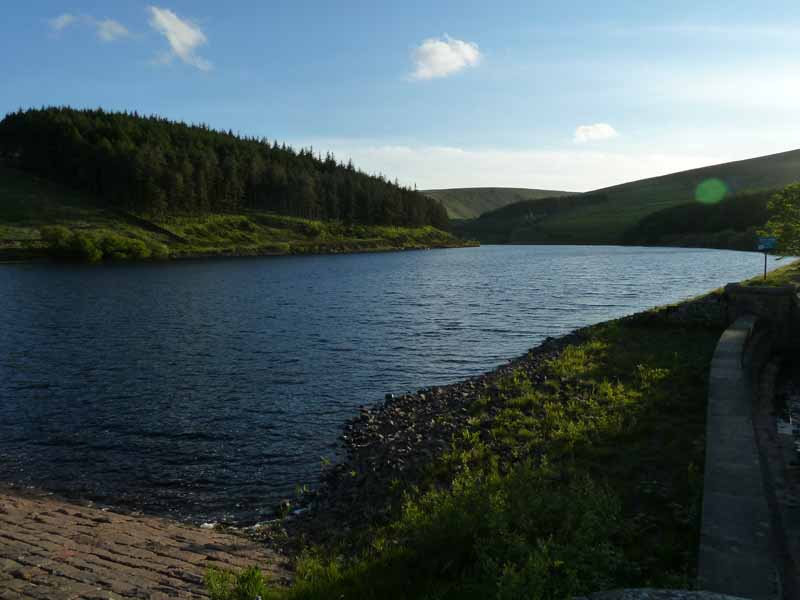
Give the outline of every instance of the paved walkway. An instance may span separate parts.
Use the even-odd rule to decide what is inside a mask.
[[[777,570],[772,551],[770,524],[771,520],[763,479],[753,422],[753,385],[747,368],[742,365],[743,353],[755,326],[756,317],[745,316],[740,318],[723,333],[717,346],[712,362],[709,380],[709,398],[706,428],[706,453],[701,536],[699,552],[698,585],[700,589],[758,600],[769,600],[778,596]]]
[[[285,578],[285,561],[257,544],[239,536],[179,524],[156,518],[124,515],[62,502],[46,497],[22,497],[0,491],[0,599],[31,599],[44,600],[137,598],[142,599],[206,598],[202,576],[208,567],[239,568],[256,564],[275,581]]]

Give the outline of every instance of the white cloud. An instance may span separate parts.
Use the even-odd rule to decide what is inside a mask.
[[[466,68],[476,66],[480,61],[482,56],[477,44],[452,38],[446,34],[441,38],[430,38],[423,41],[413,52],[415,67],[412,78],[420,80],[427,80],[449,76]]]
[[[353,140],[317,139],[305,141],[303,145],[310,145],[323,151],[332,150],[340,161],[351,158],[356,166],[369,173],[383,173],[392,179],[396,177],[405,185],[416,185],[421,189],[456,187],[480,187],[502,186],[574,191],[587,191],[631,181],[724,162],[749,156],[740,156],[682,153],[651,153],[636,151],[608,153],[584,150],[555,151],[530,149],[510,150],[491,148],[468,149],[456,147],[373,143]]]
[[[76,24],[81,24],[90,26],[94,28],[99,39],[106,42],[114,41],[121,38],[130,37],[131,35],[128,29],[123,25],[117,21],[112,19],[104,19],[100,20],[88,15],[78,17],[69,13],[65,13],[53,19],[48,22],[52,30],[57,32]]]
[[[581,125],[576,128],[574,134],[574,141],[577,143],[583,143],[614,138],[619,135],[615,129],[610,125],[606,123],[597,123],[589,125]]]
[[[151,27],[165,36],[170,46],[172,53],[185,63],[205,71],[212,69],[212,63],[196,54],[196,49],[207,43],[207,38],[201,29],[189,20],[181,19],[172,11],[149,5],[148,9],[151,15],[150,22]],[[164,62],[162,57],[159,62]]]
[[[89,20],[96,29],[97,36],[103,41],[110,42],[122,38],[129,37],[130,33],[127,28],[117,21],[112,19],[97,20],[89,17]]]
[[[71,25],[75,23],[77,19],[74,15],[66,13],[52,19],[51,18],[48,22],[51,28],[55,31],[60,31]]]

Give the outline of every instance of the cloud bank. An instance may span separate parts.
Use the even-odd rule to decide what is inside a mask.
[[[449,76],[470,67],[476,66],[480,61],[482,56],[477,44],[452,38],[446,34],[441,38],[430,38],[423,41],[413,52],[413,58],[415,65],[415,69],[411,77],[417,80],[427,80]]]
[[[618,132],[610,125],[606,123],[596,123],[589,125],[581,125],[577,127],[574,133],[574,142],[579,143],[611,139],[619,136]]]
[[[207,43],[207,39],[200,27],[188,20],[179,18],[173,11],[149,5],[148,10],[150,14],[150,26],[166,38],[170,47],[170,53],[159,62],[168,62],[173,57],[177,57],[183,62],[204,71],[210,71],[214,66],[210,62],[196,53],[197,48]]]

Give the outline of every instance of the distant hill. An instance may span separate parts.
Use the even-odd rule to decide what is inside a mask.
[[[707,242],[702,237],[708,231],[696,234],[694,221],[698,212],[682,208],[696,204],[699,186],[712,180],[720,181],[709,186],[720,190],[724,198],[710,212],[731,211],[729,207],[732,198],[739,198],[745,192],[764,192],[800,181],[800,149],[777,154],[690,170],[609,187],[569,198],[528,200],[505,206],[457,226],[457,233],[488,243],[581,243],[600,244],[633,243],[644,238],[656,244],[670,238],[680,245],[683,234],[692,232],[694,245],[727,245]],[[763,223],[764,193],[743,196],[760,204],[749,213],[750,221],[725,217],[713,218],[711,222],[733,227],[732,232],[753,231]],[[677,212],[661,213],[670,217],[670,231],[662,231],[653,239],[653,220],[645,221],[650,215],[676,208]],[[737,214],[742,212],[741,200],[736,207]]]
[[[473,188],[456,188],[424,190],[422,193],[441,202],[451,219],[473,219],[485,213],[513,203],[528,200],[566,195],[571,192],[522,188],[490,187],[477,187]]]

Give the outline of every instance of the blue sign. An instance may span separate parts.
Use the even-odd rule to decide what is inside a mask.
[[[777,239],[774,237],[758,237],[758,250],[764,252],[775,249],[777,246]]]

